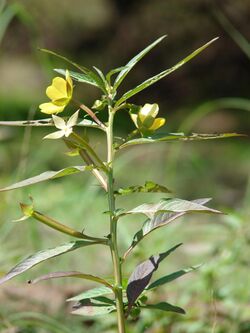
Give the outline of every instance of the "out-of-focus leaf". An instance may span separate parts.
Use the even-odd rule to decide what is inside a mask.
[[[67,272],[55,272],[49,273],[45,275],[39,277],[33,280],[30,280],[29,283],[33,284],[46,280],[57,278],[71,277],[89,280],[105,285],[105,286],[110,288],[110,290],[111,292],[113,288],[112,287],[107,281],[99,277],[88,274],[81,273],[81,272],[74,271],[71,271]]]
[[[131,90],[127,92],[116,102],[116,106],[118,106],[136,94],[150,86],[163,78],[176,70],[182,66],[193,58],[205,49],[218,38],[214,38],[214,39],[210,41],[204,45],[193,52],[174,66],[172,68],[165,70],[158,74],[148,79],[136,87]]]
[[[175,306],[165,302],[159,302],[161,303],[153,304],[149,304],[141,306],[141,308],[150,309],[160,310],[168,312],[173,312],[181,314],[185,314],[185,310],[177,306]]]
[[[3,10],[5,3],[4,5],[4,1],[1,5],[0,3],[0,7],[3,7],[1,8],[0,9],[0,44],[2,41],[3,37],[5,34],[7,28],[9,24],[13,18],[16,14],[15,6],[13,6],[9,5],[6,9],[2,11],[2,8]]]
[[[107,314],[116,310],[116,309],[115,305],[107,305],[107,301],[105,303],[103,299],[100,300],[96,299],[87,299],[82,301],[78,303],[74,306],[74,311],[72,311],[72,314],[80,315],[85,316],[95,316]]]
[[[149,283],[154,272],[157,270],[160,263],[163,260],[174,251],[182,244],[178,244],[169,250],[161,254],[152,256],[148,259],[137,266],[131,275],[128,281],[127,291],[128,305],[128,313],[136,300],[145,289],[148,284]]]
[[[103,287],[99,287],[91,289],[71,298],[67,299],[67,301],[80,301],[86,299],[95,298],[93,297],[103,296],[112,293],[112,290],[109,288],[111,287],[101,286]]]
[[[45,250],[40,251],[28,257],[19,263],[4,276],[0,279],[0,284],[1,284],[26,271],[38,264],[47,260],[71,251],[75,250],[79,248],[97,244],[97,242],[83,241],[73,241],[54,248],[52,248]]]
[[[54,123],[51,117],[46,119],[36,120],[15,121],[0,121],[0,126],[17,126],[21,127],[28,126],[36,127],[43,126],[54,126]],[[81,120],[79,120],[79,122],[74,126],[79,126],[97,128],[102,129],[98,124],[93,121],[85,119]]]
[[[240,136],[244,136],[245,135],[235,133],[231,133],[211,134],[201,134],[193,133],[190,135],[186,135],[183,133],[162,133],[158,134],[155,134],[150,137],[144,138],[139,138],[130,140],[120,145],[118,149],[121,149],[130,146],[142,144],[147,144],[161,142],[166,142],[185,141],[197,141],[206,140],[217,139],[221,139]]]
[[[140,230],[134,235],[133,240],[130,246],[126,252],[125,251],[124,258],[125,258],[140,241],[155,229],[162,227],[190,212],[191,211],[187,211],[185,212],[178,213],[174,212],[168,212],[156,214],[153,218],[149,219],[147,219]],[[198,199],[191,201],[198,204],[203,205],[210,201],[212,199],[208,198],[203,198],[205,199]]]
[[[146,181],[144,186],[139,185],[131,186],[126,188],[122,188],[118,189],[115,193],[117,195],[126,195],[134,193],[171,193],[171,191],[167,188],[166,187],[155,183],[151,181]]]
[[[120,85],[127,75],[136,64],[153,48],[163,40],[166,36],[165,34],[164,36],[163,36],[159,38],[151,44],[144,49],[138,54],[134,57],[125,65],[123,70],[121,70],[119,74],[116,78],[114,84],[114,88],[117,89],[119,85]]]
[[[0,192],[7,191],[32,185],[38,183],[48,180],[54,179],[62,177],[81,172],[94,169],[90,166],[71,166],[73,167],[68,167],[60,170],[58,171],[49,171],[42,173],[41,174],[24,180],[6,187],[0,189]]]
[[[209,208],[201,204],[194,201],[191,201],[174,198],[166,198],[168,199],[163,199],[159,202],[154,204],[143,204],[133,209],[122,214],[126,215],[129,214],[143,214],[152,219],[156,214],[163,212],[173,212],[178,213],[195,212],[214,213],[219,214],[223,214],[219,211],[211,208]]]
[[[198,266],[191,267],[177,271],[175,272],[162,277],[159,279],[150,284],[147,288],[146,286],[146,290],[150,290],[160,286],[164,284],[169,283],[182,276],[199,268],[200,266],[201,265],[196,265]]]

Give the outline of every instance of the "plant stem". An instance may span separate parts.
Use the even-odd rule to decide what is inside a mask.
[[[122,285],[122,280],[121,263],[118,250],[117,241],[117,218],[115,215],[115,205],[114,188],[113,163],[114,159],[113,138],[113,122],[115,113],[110,106],[109,108],[109,119],[107,131],[107,156],[108,178],[108,196],[110,216],[110,247],[113,265],[114,273],[114,288],[116,304],[118,325],[118,333],[125,333],[125,320],[123,304]]]

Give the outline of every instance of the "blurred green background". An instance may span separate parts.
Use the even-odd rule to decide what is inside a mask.
[[[122,87],[124,91],[174,64],[195,49],[216,36],[221,38],[196,58],[176,72],[133,98],[135,104],[159,103],[161,116],[167,117],[166,131],[172,132],[236,132],[250,134],[249,72],[250,68],[249,22],[250,16],[250,0],[207,1],[193,0],[173,1],[80,0],[2,1],[0,8],[0,120],[42,119],[37,106],[47,100],[45,89],[54,75],[53,68],[68,68],[67,64],[40,52],[38,48],[48,48],[64,55],[87,67],[96,66],[104,71],[124,65],[135,54],[161,35],[167,34],[168,38],[149,54],[128,76]],[[186,308],[186,316],[176,316],[144,311],[140,320],[129,323],[128,332],[169,333],[245,333],[250,332],[250,300],[249,257],[250,245],[249,208],[250,190],[249,186],[250,166],[249,137],[217,141],[177,144],[166,144],[128,149],[118,156],[116,172],[117,187],[143,183],[146,179],[161,183],[174,190],[174,196],[186,199],[213,197],[212,206],[228,213],[223,216],[191,215],[146,238],[124,266],[128,276],[135,265],[150,255],[169,248],[179,242],[184,242],[183,247],[170,257],[160,269],[158,274],[166,274],[172,270],[203,263],[200,269],[162,289],[160,295],[152,295],[156,300],[162,299]],[[10,222],[20,216],[18,202],[26,202],[31,194],[38,210],[78,229],[84,228],[90,233],[101,236],[108,233],[107,215],[102,214],[107,208],[106,198],[89,174],[52,181],[9,193],[1,193],[0,210],[0,273],[4,273],[19,260],[32,252],[67,241],[65,237],[31,221],[18,224]],[[100,332],[116,332],[113,316],[95,321],[69,315],[70,307],[65,305],[66,298],[91,286],[70,280],[48,282],[33,286],[26,286],[25,281],[41,273],[58,270],[77,270],[107,276],[111,274],[108,254],[97,248],[78,252],[51,261],[0,288],[0,328],[3,333]],[[66,166],[80,164],[79,159],[67,157],[62,143],[41,140],[48,130],[39,128],[19,129],[0,127],[0,181],[2,186],[47,170],[56,170]],[[121,234],[121,247],[124,251],[143,221],[126,218],[119,226]],[[143,200],[149,202],[159,199],[160,195],[136,194],[118,200],[118,206],[132,207]],[[99,94],[94,88],[79,84],[76,89],[77,97],[90,107]],[[133,127],[128,116],[122,113],[117,122],[117,134],[127,133]],[[103,137],[90,130],[90,135],[101,155],[105,156],[102,147]]]

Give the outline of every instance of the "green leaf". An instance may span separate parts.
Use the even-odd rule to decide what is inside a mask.
[[[164,276],[150,284],[147,288],[146,286],[146,290],[150,290],[165,284],[168,283],[169,283],[184,275],[197,269],[202,265],[196,265],[198,266],[191,267],[177,271],[168,275]]]
[[[133,240],[130,246],[125,253],[123,257],[125,259],[127,256],[137,244],[149,234],[153,231],[159,228],[169,224],[171,222],[184,215],[188,213],[190,213],[190,211],[185,211],[187,212],[177,212],[179,213],[173,212],[168,212],[156,214],[153,218],[149,219],[147,219],[140,230],[134,235]],[[210,201],[212,199],[208,198],[203,198],[205,199],[197,199],[192,201],[192,202],[203,205]]]
[[[115,192],[116,195],[126,195],[134,193],[171,193],[171,191],[164,186],[157,184],[151,181],[146,181],[144,186],[138,185],[132,186],[125,188],[121,188],[116,191]]]
[[[141,294],[143,292],[150,281],[153,274],[158,268],[159,264],[163,260],[179,247],[179,246],[183,244],[178,244],[169,250],[161,254],[152,256],[148,259],[137,266],[131,275],[128,281],[128,284],[126,292],[127,292],[128,304],[128,313],[136,300]]]
[[[42,173],[41,174],[24,180],[6,187],[0,189],[0,192],[12,190],[28,186],[48,180],[54,179],[74,174],[88,170],[92,170],[93,168],[89,166],[71,166],[73,167],[68,167],[60,170],[58,171],[49,171]]]
[[[87,299],[74,306],[75,311],[72,311],[72,314],[80,315],[85,316],[95,316],[107,314],[116,310],[116,309],[115,305],[107,305],[107,303],[102,300],[95,299],[91,300]]]
[[[105,90],[107,86],[108,88],[108,83],[103,73],[100,69],[95,66],[92,67],[95,69],[99,76],[103,84],[103,85],[105,88]]]
[[[57,278],[71,277],[89,280],[102,284],[110,288],[108,289],[112,291],[113,287],[105,280],[99,277],[88,274],[81,273],[81,272],[74,271],[70,271],[68,272],[57,272],[49,273],[45,275],[39,277],[33,280],[30,280],[29,283],[32,284],[33,284],[46,280]]]
[[[143,204],[131,210],[124,213],[122,213],[122,215],[131,214],[143,214],[152,219],[156,214],[163,212],[173,212],[178,213],[195,212],[214,213],[218,214],[222,214],[220,211],[213,209],[207,207],[201,204],[194,201],[189,201],[175,198],[171,199],[172,198],[166,198],[168,199],[163,199],[159,202],[154,204]]]
[[[159,134],[155,134],[150,137],[144,138],[139,138],[131,140],[128,141],[121,145],[120,145],[118,149],[121,149],[129,146],[141,144],[147,144],[161,142],[166,142],[185,141],[198,141],[205,140],[218,139],[222,139],[232,137],[243,136],[245,135],[235,133],[231,133],[211,134],[201,134],[193,133],[190,135],[186,135],[182,133],[163,133]]]
[[[71,298],[67,299],[67,301],[81,301],[81,300],[93,298],[99,296],[103,296],[112,293],[112,290],[109,288],[111,287],[101,286],[103,287],[99,287],[91,289]]]
[[[153,48],[163,40],[166,36],[167,35],[165,35],[161,37],[148,46],[138,54],[134,57],[125,65],[123,70],[121,70],[119,74],[116,78],[114,84],[114,88],[117,89],[119,85],[120,85],[127,75],[136,64]]]
[[[95,81],[96,85],[102,90],[105,92],[105,88],[103,85],[102,80],[98,77],[99,76],[89,69],[78,64],[63,56],[53,51],[46,49],[38,49],[41,51],[50,54],[59,58],[70,64],[78,69],[90,78]]]
[[[18,126],[22,127],[27,126],[37,127],[44,126],[53,126],[54,128],[54,123],[52,119],[50,118],[46,118],[48,119],[35,120],[15,121],[0,121],[0,126]],[[74,125],[77,126],[82,126],[87,127],[98,128],[103,130],[103,128],[93,121],[85,119],[83,120],[79,120],[78,124]]]
[[[118,106],[136,94],[150,86],[163,78],[178,69],[201,52],[206,48],[218,38],[214,38],[214,39],[210,41],[201,47],[196,50],[179,62],[176,65],[169,69],[165,70],[158,74],[148,79],[136,87],[131,90],[127,92],[116,102],[116,106]]]
[[[98,87],[98,85],[94,79],[92,79],[92,77],[86,74],[76,72],[72,71],[69,71],[69,73],[72,78],[73,79],[78,82],[84,83]],[[67,70],[61,69],[55,69],[53,70],[60,74],[65,75],[66,71]]]
[[[106,78],[109,83],[111,83],[111,77],[115,74],[120,72],[125,69],[126,69],[127,66],[121,66],[123,67],[119,67],[111,70],[107,73]]]
[[[77,249],[79,248],[97,244],[97,242],[83,241],[74,241],[56,247],[45,250],[40,251],[28,257],[19,263],[4,276],[0,279],[0,284],[1,284],[26,271],[30,269],[36,265],[49,259]]]
[[[181,308],[170,304],[165,302],[159,302],[161,303],[153,304],[149,304],[141,306],[142,309],[151,309],[160,310],[168,312],[173,312],[181,314],[185,314],[185,310]]]

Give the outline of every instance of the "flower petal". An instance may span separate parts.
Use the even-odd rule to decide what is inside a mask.
[[[55,114],[59,113],[63,111],[65,107],[65,105],[61,106],[55,105],[54,103],[50,102],[48,103],[44,103],[39,105],[39,107],[41,110],[41,112],[48,114]]]
[[[66,124],[63,118],[60,117],[55,115],[52,115],[53,120],[55,127],[59,129],[64,130],[66,126]]]
[[[75,112],[69,119],[67,123],[67,127],[72,127],[76,125],[77,123],[79,112],[79,110]]]
[[[58,139],[64,136],[64,132],[62,129],[61,131],[57,131],[47,135],[42,139]]]
[[[151,104],[147,103],[140,109],[139,113],[142,123],[146,117],[150,116],[154,118],[156,117],[159,111],[159,107],[157,103]]]
[[[164,125],[166,121],[165,118],[156,118],[154,122],[150,128],[149,129],[149,130],[153,130],[153,131],[158,129]]]
[[[73,83],[68,70],[66,70],[66,74],[65,77],[66,75],[67,89],[67,94],[68,98],[71,98],[72,97],[73,89]]]
[[[52,82],[52,85],[47,88],[46,90],[46,94],[52,101],[55,100],[55,101],[59,99],[66,98],[68,98],[67,89],[67,81],[64,79],[60,77],[55,77]]]

